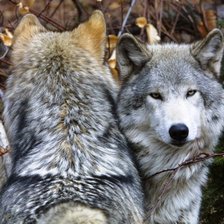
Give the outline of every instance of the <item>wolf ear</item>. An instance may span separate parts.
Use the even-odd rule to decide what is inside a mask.
[[[191,53],[193,56],[199,63],[201,67],[205,72],[207,76],[219,78],[220,73],[221,61],[223,54],[223,36],[222,32],[218,29],[214,29],[202,40],[191,45]]]
[[[81,47],[87,50],[98,60],[102,63],[103,63],[104,56],[105,52],[106,34],[106,25],[104,17],[101,11],[97,10],[95,10],[91,16],[88,21],[81,24],[77,28],[73,30],[73,38],[79,40],[78,43]]]
[[[36,16],[32,14],[28,14],[24,16],[15,30],[13,40],[13,56],[12,60],[14,63],[18,63],[23,56],[27,48],[27,44],[29,43],[31,38],[36,34],[40,32],[45,32],[46,30],[40,23]]]
[[[40,23],[36,16],[32,14],[28,14],[24,16],[15,30],[14,35],[14,42],[15,42],[19,41],[19,43],[24,44],[25,43],[36,34],[40,32],[43,32],[47,30],[40,24]]]
[[[151,56],[152,56],[144,44],[134,38],[134,36],[130,34],[126,34],[122,35],[118,42],[116,52],[116,56],[117,60],[118,68],[120,72],[120,76],[122,81],[126,79],[128,77],[135,71],[142,67],[146,62],[150,60]]]

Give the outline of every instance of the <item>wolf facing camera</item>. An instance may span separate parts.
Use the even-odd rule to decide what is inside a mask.
[[[117,48],[117,59],[120,72],[122,85],[118,98],[117,110],[121,129],[133,147],[139,164],[142,177],[145,195],[146,217],[146,223],[155,224],[195,224],[199,222],[199,213],[201,201],[202,187],[206,183],[209,165],[212,160],[207,160],[183,166],[179,166],[184,162],[189,161],[200,155],[211,153],[216,145],[224,126],[224,92],[222,86],[218,81],[220,74],[220,64],[223,53],[223,35],[220,30],[214,29],[202,40],[192,44],[170,44],[146,46],[129,34],[125,34],[120,38]],[[168,169],[170,172],[160,172]]]

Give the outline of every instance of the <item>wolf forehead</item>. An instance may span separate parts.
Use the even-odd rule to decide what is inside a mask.
[[[145,71],[147,75],[155,81],[160,79],[160,81],[167,80],[165,81],[177,84],[183,84],[186,82],[188,85],[192,83],[193,84],[196,80],[197,75],[199,75],[199,71],[203,72],[199,67],[198,63],[193,57],[190,52],[190,47],[187,45],[165,44],[164,45],[152,46],[147,46],[152,55],[148,62],[145,65]],[[167,83],[162,83],[165,84]]]
[[[200,64],[198,62],[191,54],[190,49],[190,45],[184,44],[180,45],[174,44],[166,44],[162,45],[151,45],[146,47],[151,53],[151,57],[138,72],[131,80],[131,84],[134,89],[134,85],[138,85],[138,89],[142,87],[143,88],[162,88],[167,85],[171,86],[186,87],[194,87],[198,86],[199,89],[201,86],[203,91],[203,83],[206,82],[206,85],[213,87],[219,85],[214,79],[209,77],[205,75],[204,71],[200,68]]]

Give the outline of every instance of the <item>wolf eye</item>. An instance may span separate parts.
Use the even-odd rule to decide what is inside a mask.
[[[161,97],[160,93],[155,92],[153,93],[148,94],[153,98],[155,99],[162,100],[162,95]]]
[[[194,94],[198,91],[196,90],[189,90],[186,95],[186,97],[190,97],[194,95],[196,95]]]

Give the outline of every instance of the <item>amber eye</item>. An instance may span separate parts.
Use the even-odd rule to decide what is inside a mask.
[[[155,99],[162,100],[162,95],[161,97],[160,93],[155,92],[153,93],[148,94],[153,98]]]
[[[198,91],[196,90],[189,90],[186,95],[186,97],[190,97],[194,95],[196,95],[194,94]]]

